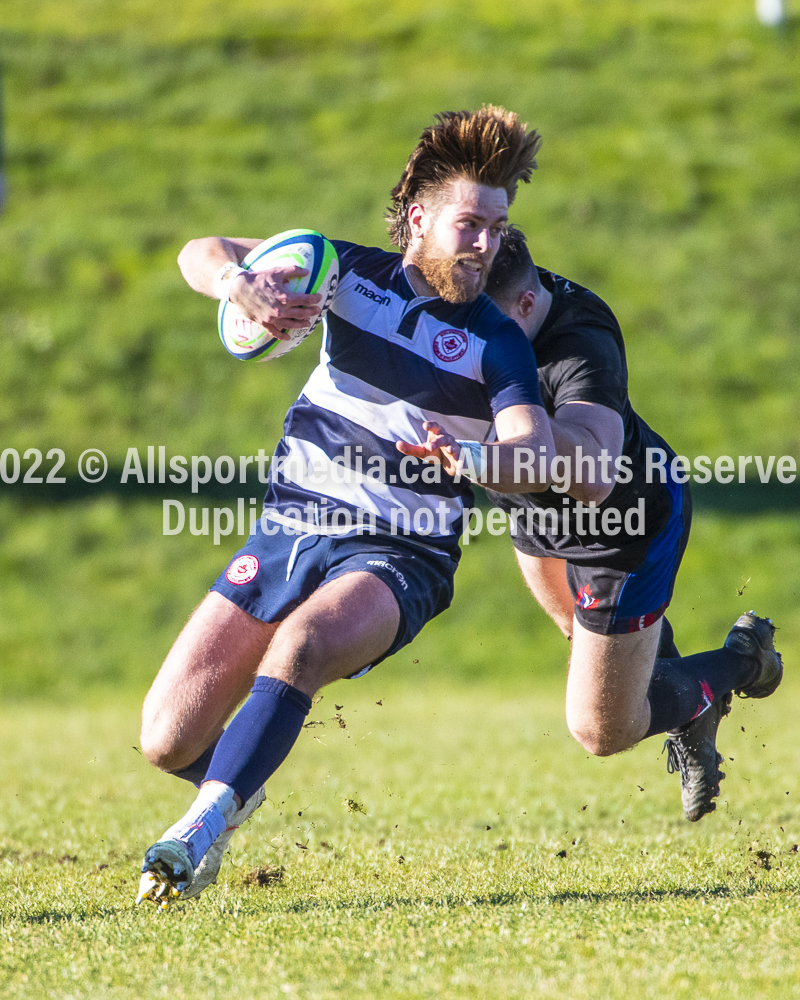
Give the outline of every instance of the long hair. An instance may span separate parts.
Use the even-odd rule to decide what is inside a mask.
[[[446,112],[436,115],[436,124],[425,129],[408,161],[399,183],[393,188],[387,216],[391,241],[405,251],[411,238],[407,216],[410,205],[428,199],[451,180],[466,179],[492,188],[505,188],[509,203],[513,202],[519,181],[529,183],[532,171],[537,167],[535,156],[541,144],[541,137],[536,130],[527,131],[527,124],[520,123],[516,114],[492,105],[485,105],[478,111]]]

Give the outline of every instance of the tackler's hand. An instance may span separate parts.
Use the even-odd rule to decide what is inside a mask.
[[[423,428],[427,433],[427,440],[422,444],[413,444],[403,441],[396,442],[396,447],[403,454],[419,458],[426,462],[440,462],[444,470],[448,475],[455,476],[460,468],[460,447],[454,437],[442,429],[437,422],[429,421],[422,424]]]

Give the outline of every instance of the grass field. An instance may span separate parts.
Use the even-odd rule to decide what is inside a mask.
[[[613,759],[590,759],[565,732],[560,683],[521,683],[504,691],[491,684],[399,683],[377,673],[361,682],[336,685],[318,703],[290,761],[268,787],[269,801],[235,840],[219,883],[196,902],[161,914],[132,907],[141,853],[191,797],[189,787],[149,769],[136,750],[138,704],[117,700],[66,709],[36,705],[1,711],[0,818],[0,996],[26,998],[276,997],[487,998],[785,998],[800,993],[796,953],[800,942],[800,813],[792,732],[798,684],[791,678],[774,698],[761,704],[737,702],[719,741],[730,760],[718,811],[694,827],[681,818],[676,777],[666,775],[659,739]]]
[[[539,170],[512,208],[540,263],[590,286],[608,301],[623,323],[634,407],[684,455],[797,455],[800,300],[796,248],[800,239],[800,107],[797,11],[779,33],[755,22],[752,0],[563,0],[515,6],[480,0],[401,0],[378,8],[365,0],[312,0],[308,3],[124,0],[2,0],[0,21],[8,201],[0,220],[0,448],[65,451],[66,490],[0,482],[0,997],[102,1000],[198,997],[418,1000],[790,998],[800,995],[800,855],[793,711],[800,644],[800,500],[776,481],[704,493],[670,615],[682,653],[718,645],[738,613],[752,607],[776,620],[788,678],[765,704],[737,703],[719,742],[730,762],[719,811],[696,826],[686,824],[657,739],[615,759],[591,760],[567,734],[562,710],[566,645],[523,590],[506,539],[483,535],[465,552],[453,607],[371,677],[326,691],[294,755],[269,786],[270,801],[237,837],[219,885],[195,903],[163,915],[132,907],[142,852],[185,805],[191,789],[150,770],[136,749],[138,704],[165,651],[238,540],[162,536],[160,502],[146,489],[93,491],[75,477],[81,450],[104,448],[117,483],[127,448],[166,445],[170,454],[241,455],[274,448],[285,411],[316,359],[312,341],[275,366],[239,365],[222,352],[213,328],[214,304],[186,291],[174,261],[186,239],[210,233],[262,236],[298,226],[385,247],[384,206],[416,137],[437,111],[496,102],[513,108],[545,134]]]

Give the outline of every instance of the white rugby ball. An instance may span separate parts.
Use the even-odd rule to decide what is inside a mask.
[[[339,270],[337,253],[331,243],[316,231],[299,229],[281,233],[263,242],[249,252],[242,262],[242,267],[255,272],[278,266],[299,266],[309,271],[309,275],[286,282],[287,289],[294,292],[322,294],[321,310],[308,327],[291,330],[291,338],[286,341],[276,338],[261,325],[248,319],[231,302],[221,301],[218,312],[218,328],[223,345],[230,354],[241,360],[262,362],[285,355],[296,347],[316,329],[332,303],[338,281]]]

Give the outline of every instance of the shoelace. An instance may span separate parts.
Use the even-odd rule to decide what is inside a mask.
[[[684,750],[677,741],[667,737],[662,749],[662,753],[667,750],[667,771],[670,775],[676,771],[680,773],[682,781],[688,780],[688,765],[686,756],[682,751]]]
[[[670,774],[680,772],[682,785],[689,782],[688,756],[685,750],[677,740],[668,738],[666,739],[661,752],[667,751],[667,772]],[[724,757],[716,751],[717,778],[720,779],[719,765],[724,761]],[[726,715],[731,711],[728,707],[728,711],[723,714]]]

